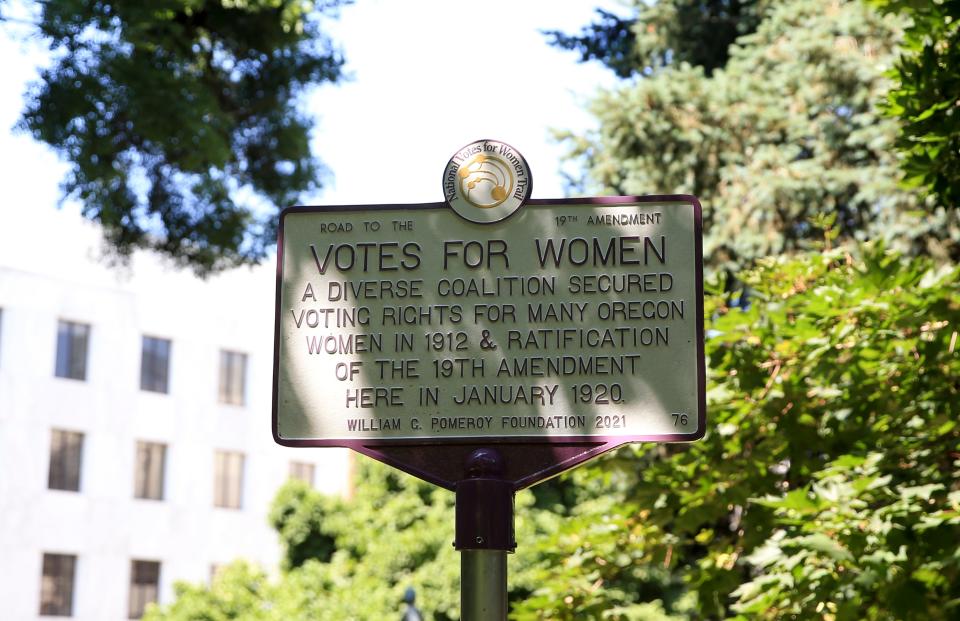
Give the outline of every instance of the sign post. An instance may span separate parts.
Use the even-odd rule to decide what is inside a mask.
[[[692,442],[705,434],[701,212],[697,198],[683,195],[546,200],[529,200],[533,180],[522,156],[506,143],[484,139],[460,149],[443,172],[444,203],[290,208],[280,214],[275,337],[273,436],[285,446],[346,446],[457,493],[456,548],[462,552],[463,619],[506,619],[506,553],[513,550],[513,493],[627,442]]]
[[[456,532],[454,545],[461,554],[461,608],[463,621],[507,620],[507,553],[515,550],[516,544],[514,533],[514,486],[503,478],[503,458],[496,449],[477,449],[469,456],[466,465],[466,478],[458,483],[456,490]]]

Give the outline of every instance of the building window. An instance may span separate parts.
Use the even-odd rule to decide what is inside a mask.
[[[166,448],[164,444],[139,441],[137,445],[135,472],[135,498],[158,500],[163,500],[165,461]]]
[[[48,488],[55,490],[80,491],[80,476],[84,433],[54,429],[51,435],[50,459],[48,477]]]
[[[50,554],[44,553],[43,558],[40,603],[40,616],[72,616],[73,591],[76,561],[76,555]]]
[[[131,564],[129,605],[128,618],[133,619],[138,619],[142,617],[148,604],[158,602],[160,570],[161,562],[138,560],[133,560]]]
[[[302,481],[311,486],[314,484],[315,468],[314,464],[302,462],[292,461],[290,464],[290,468],[289,475],[291,479],[296,479]]]
[[[142,390],[163,393],[168,393],[168,377],[171,340],[144,336],[142,347],[141,370],[141,381],[140,385]]]
[[[57,352],[55,373],[57,377],[81,380],[86,380],[86,363],[90,325],[66,321],[60,321],[58,326]]]
[[[244,397],[245,389],[246,354],[224,350],[220,351],[219,398],[219,402],[235,405],[244,405],[245,401]]]
[[[218,507],[238,509],[241,507],[242,499],[244,455],[238,452],[224,451],[216,451],[215,459],[214,505]]]

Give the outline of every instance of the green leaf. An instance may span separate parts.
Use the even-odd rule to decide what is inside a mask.
[[[785,541],[784,545],[788,544],[802,547],[825,555],[838,562],[845,561],[852,561],[854,557],[846,548],[833,539],[822,533],[813,534],[794,538]]]
[[[929,501],[933,493],[940,491],[945,489],[944,485],[939,483],[934,484],[929,484],[918,486],[900,488],[899,490],[901,497],[907,500],[915,498],[919,498],[925,501]]]

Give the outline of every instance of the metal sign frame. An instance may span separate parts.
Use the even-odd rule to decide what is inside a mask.
[[[454,490],[463,477],[464,464],[473,452],[482,448],[495,448],[505,455],[502,478],[510,482],[516,491],[556,475],[594,457],[625,444],[636,442],[688,442],[702,439],[706,429],[706,397],[703,308],[702,208],[696,197],[689,195],[652,195],[559,199],[529,199],[524,204],[531,206],[622,206],[640,203],[688,204],[693,208],[694,224],[695,265],[696,379],[698,396],[697,431],[691,434],[613,435],[521,437],[378,439],[289,439],[280,437],[278,431],[278,390],[280,367],[281,314],[281,289],[283,280],[284,218],[291,213],[325,213],[397,210],[450,210],[447,203],[316,206],[294,207],[283,210],[280,215],[277,259],[273,375],[272,432],[277,444],[293,447],[346,447],[449,490]]]

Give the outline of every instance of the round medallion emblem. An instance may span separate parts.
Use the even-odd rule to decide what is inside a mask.
[[[443,175],[443,189],[446,202],[463,218],[476,223],[492,223],[501,221],[513,214],[530,197],[532,185],[529,167],[522,155],[511,146],[495,140],[478,140],[462,148],[449,160]]]

